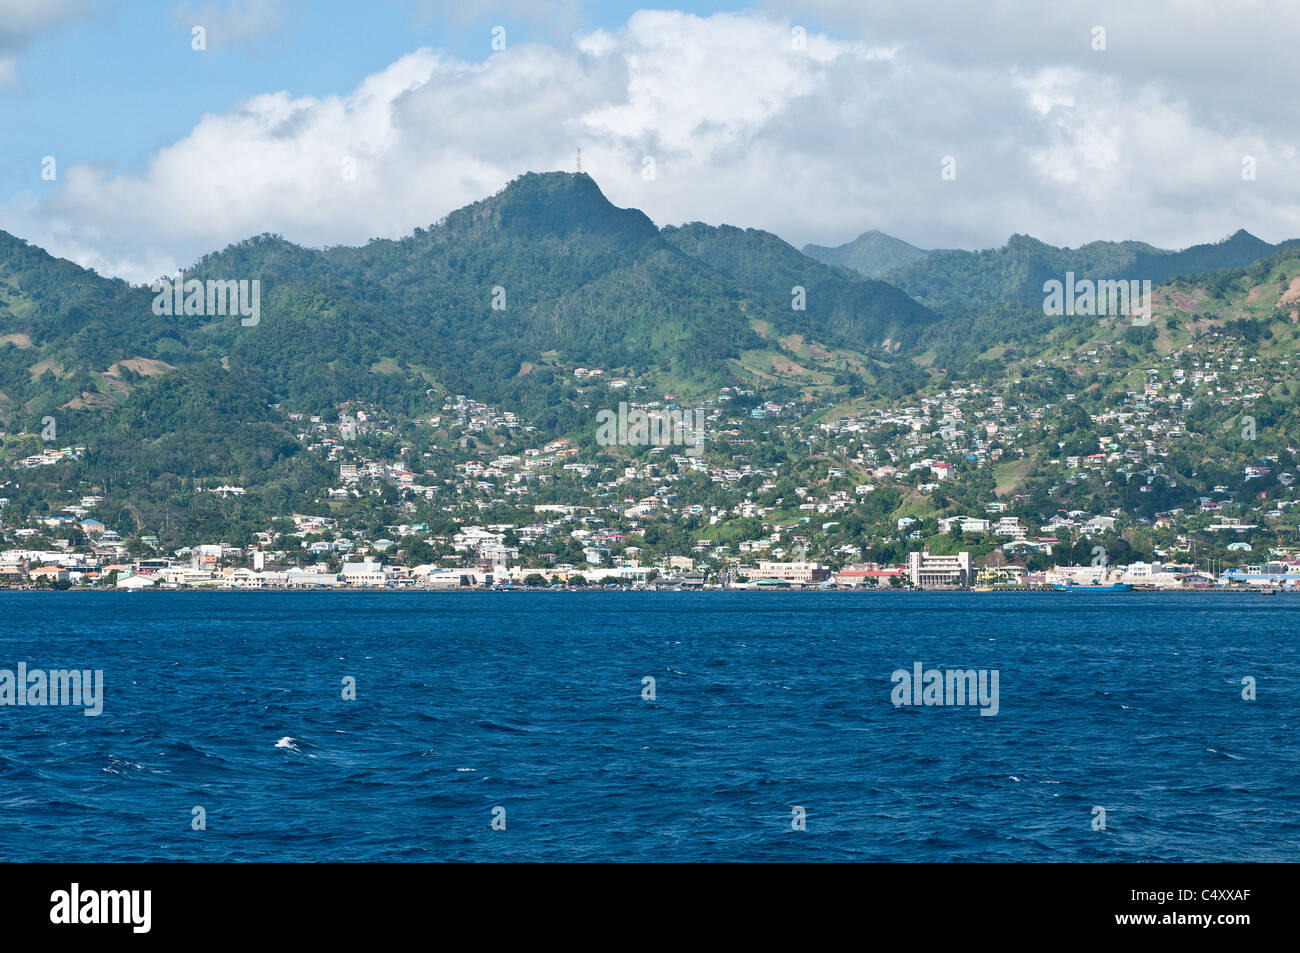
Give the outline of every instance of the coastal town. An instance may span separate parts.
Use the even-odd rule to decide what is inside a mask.
[[[253,495],[244,485],[210,481],[190,487],[187,499],[242,521],[228,538],[167,539],[164,526],[124,525],[121,504],[109,516],[102,490],[76,475],[86,448],[51,446],[13,460],[0,484],[0,584],[34,588],[440,589],[602,586],[647,589],[974,589],[1114,586],[1166,590],[1300,587],[1300,540],[1293,517],[1295,449],[1270,436],[1258,401],[1290,373],[1289,362],[1216,332],[1156,359],[1138,375],[1120,345],[1083,348],[1027,365],[1021,379],[936,388],[911,404],[863,401],[821,405],[804,387],[777,401],[731,386],[692,401],[653,390],[650,383],[597,368],[571,368],[574,393],[594,422],[573,435],[552,440],[518,413],[448,394],[436,414],[398,419],[373,406],[349,405],[326,417],[275,406],[300,446],[333,480],[291,510],[247,526]],[[592,436],[598,410],[646,422],[643,435],[611,445]],[[1189,464],[1191,448],[1212,439],[1247,450],[1240,467]],[[701,420],[700,433],[682,433],[681,419]],[[33,472],[45,478],[39,499],[31,496]]]

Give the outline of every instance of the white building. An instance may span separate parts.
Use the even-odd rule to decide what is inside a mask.
[[[117,580],[115,584],[116,588],[131,590],[135,590],[149,588],[156,584],[157,578],[148,576],[130,575]]]
[[[343,564],[341,574],[343,583],[352,586],[386,586],[387,578],[381,563],[377,561],[366,560],[361,562]]]
[[[1027,529],[1018,517],[1003,517],[998,520],[994,531],[996,535],[1017,538],[1023,538],[1027,533]]]
[[[765,579],[774,579],[794,585],[806,585],[829,580],[831,573],[830,569],[818,563],[805,561],[789,562],[760,561],[758,568],[744,571],[750,581]]]
[[[914,552],[908,554],[908,572],[910,581],[913,586],[923,587],[955,584],[962,586],[968,585],[973,578],[971,570],[971,554],[965,551],[952,555],[932,555],[928,551]]]
[[[308,572],[291,569],[285,575],[285,584],[292,588],[310,588],[323,587],[334,588],[340,585],[338,574]]]

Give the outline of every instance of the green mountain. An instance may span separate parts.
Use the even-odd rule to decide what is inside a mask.
[[[1092,242],[1075,249],[1055,247],[1026,235],[1013,235],[1004,247],[979,251],[936,251],[888,273],[887,279],[927,305],[945,314],[975,311],[995,304],[1012,303],[1041,307],[1045,280],[1063,280],[1067,270],[1077,279],[1149,280],[1156,284],[1173,277],[1249,265],[1284,246],[1266,243],[1242,229],[1220,242],[1193,246],[1180,251],[1167,251],[1138,241]]]
[[[591,423],[574,380],[574,367],[590,367],[690,394],[730,385],[765,390],[857,381],[900,395],[920,378],[896,352],[915,343],[937,317],[896,288],[817,263],[768,233],[697,224],[662,231],[638,210],[615,208],[585,174],[525,174],[502,190],[400,240],[375,240],[362,247],[308,249],[265,234],[204,257],[185,273],[187,281],[259,280],[260,321],[245,327],[236,316],[156,315],[152,290],[109,280],[0,232],[0,421],[11,434],[37,434],[45,417],[57,419],[58,441],[85,445],[94,465],[125,480],[171,475],[147,495],[156,502],[190,482],[216,478],[281,484],[286,494],[306,482],[284,410],[334,418],[344,405],[369,404],[407,417],[430,412],[450,393],[499,405],[547,432],[566,434]]]
[[[849,280],[839,271],[816,263],[774,235],[758,230],[692,223],[680,228],[665,228],[662,234],[666,241],[743,291],[752,313],[772,322],[777,330],[811,336],[831,345],[863,349],[881,347],[896,350],[900,344],[913,343],[926,328],[935,323],[935,316],[892,285],[874,280]],[[797,287],[804,289],[804,310],[794,310],[791,292]]]
[[[13,470],[0,494],[28,508],[43,505],[42,489],[60,481],[106,496],[101,512],[122,529],[154,529],[179,540],[214,525],[230,531],[316,505],[337,476],[314,435],[346,409],[370,408],[394,425],[437,417],[457,394],[508,411],[543,437],[591,438],[595,401],[619,400],[575,371],[595,367],[648,399],[668,393],[711,399],[729,385],[737,399],[821,407],[913,401],[933,384],[1030,378],[1083,347],[1103,351],[1124,388],[1137,387],[1154,343],[1163,348],[1226,332],[1285,350],[1295,337],[1294,244],[1272,247],[1242,231],[1220,243],[1170,252],[1135,242],[1093,243],[1071,251],[1015,235],[1005,248],[979,252],[931,252],[877,280],[807,256],[768,232],[698,223],[660,229],[638,210],[615,208],[586,174],[525,174],[500,191],[400,240],[375,240],[362,247],[304,248],[267,234],[207,255],[185,273],[190,281],[258,280],[261,320],[246,327],[237,315],[159,314],[152,290],[108,279],[0,232],[0,467],[54,446],[84,447],[74,464]],[[1138,329],[1096,317],[1044,315],[1041,283],[1068,270],[1087,276],[1148,278],[1157,284],[1156,326]],[[382,438],[425,458],[446,451],[416,427]],[[219,482],[249,488],[242,499],[203,492]],[[1058,376],[1036,387],[1067,387]],[[375,511],[375,526],[394,520]],[[751,445],[752,459],[770,453]]]
[[[822,345],[885,354],[937,318],[891,285],[846,275],[807,258],[769,233],[700,225],[660,231],[640,212],[611,206],[588,175],[526,174],[502,191],[404,239],[307,253],[269,237],[245,243],[199,261],[192,273],[201,279],[258,274],[270,296],[258,334],[231,333],[224,324],[194,345],[241,368],[289,403],[323,411],[353,399],[420,401],[429,386],[504,405],[534,417],[556,413],[575,365],[659,378],[680,390],[709,390],[728,384],[754,385],[753,375],[738,367],[744,353],[781,350],[776,342],[795,334]],[[795,308],[794,288],[806,288],[802,308]]]
[[[842,245],[831,247],[809,244],[802,249],[804,254],[830,265],[848,268],[871,278],[882,278],[891,272],[926,256],[930,252],[873,229]]]

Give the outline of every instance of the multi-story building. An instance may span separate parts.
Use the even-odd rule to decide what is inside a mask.
[[[933,555],[926,551],[908,553],[908,572],[910,581],[913,586],[924,587],[955,584],[962,586],[968,585],[972,579],[971,566],[971,554],[965,551],[952,555]]]
[[[996,525],[994,531],[996,535],[1017,538],[1021,538],[1027,535],[1027,529],[1022,522],[1019,517],[1002,517]]]
[[[830,578],[831,570],[815,562],[784,562],[760,561],[758,568],[745,571],[751,581],[763,579],[774,579],[794,585],[804,585],[822,582]]]

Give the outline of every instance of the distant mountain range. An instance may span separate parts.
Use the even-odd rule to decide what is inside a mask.
[[[448,395],[462,394],[510,410],[545,434],[564,435],[591,429],[594,411],[573,370],[593,367],[688,401],[732,384],[772,399],[815,401],[819,407],[861,397],[903,401],[935,379],[996,375],[1009,355],[1040,349],[1058,329],[1087,334],[1094,318],[1051,318],[1042,309],[1042,281],[1065,273],[1151,280],[1248,266],[1283,250],[1241,231],[1225,241],[1172,252],[1136,242],[1100,242],[1065,250],[1017,234],[1003,248],[984,251],[926,251],[871,231],[840,249],[796,249],[769,232],[697,223],[660,229],[639,210],[616,208],[587,174],[529,173],[500,191],[400,240],[375,240],[362,247],[304,248],[268,234],[201,258],[185,275],[201,281],[259,280],[261,321],[250,328],[236,316],[155,314],[151,289],[107,279],[0,231],[0,420],[5,457],[33,453],[45,417],[57,420],[58,443],[86,446],[87,466],[100,485],[131,490],[121,506],[158,507],[140,520],[148,524],[185,485],[212,477],[260,487],[269,508],[312,496],[328,476],[301,448],[289,411],[335,419],[343,406],[371,405],[402,418],[436,413]]]
[[[321,480],[294,440],[288,410],[334,419],[344,405],[373,405],[400,417],[434,413],[448,395],[461,394],[511,410],[543,432],[563,434],[588,426],[592,416],[572,373],[578,365],[687,394],[713,393],[728,384],[771,391],[834,378],[902,396],[922,381],[895,352],[914,349],[938,316],[897,288],[815,262],[770,233],[698,224],[660,230],[638,210],[615,208],[586,174],[525,174],[500,191],[400,240],[375,240],[362,247],[304,248],[269,234],[204,257],[184,274],[196,281],[259,280],[261,321],[249,328],[236,316],[155,314],[153,291],[100,276],[0,231],[0,417],[14,456],[39,450],[43,419],[55,418],[58,444],[85,444],[96,475],[133,486],[133,504],[170,497],[186,481],[217,477],[252,486],[276,485],[282,502]]]
[[[1043,283],[1072,271],[1077,279],[1096,278],[1149,280],[1156,284],[1173,277],[1247,266],[1297,241],[1293,240],[1273,245],[1241,230],[1219,242],[1196,245],[1179,251],[1164,250],[1138,241],[1092,242],[1074,249],[1053,246],[1026,235],[1013,235],[1003,247],[979,251],[947,250],[926,251],[874,230],[836,248],[806,245],[803,253],[829,264],[845,267],[897,285],[919,301],[943,313],[968,312],[1007,302],[1035,306],[1043,301]]]
[[[1096,242],[1068,250],[1015,234],[1002,249],[930,252],[874,231],[834,250],[809,246],[805,255],[769,232],[697,223],[660,229],[639,210],[615,208],[587,174],[529,173],[494,194],[400,240],[375,240],[362,247],[304,248],[266,234],[202,258],[185,276],[201,280],[259,279],[262,287],[261,324],[244,328],[235,317],[155,315],[151,291],[97,275],[0,232],[0,422],[20,427],[35,414],[110,412],[171,373],[213,365],[241,392],[320,414],[351,401],[373,401],[412,412],[433,388],[503,404],[556,429],[569,417],[575,364],[626,376],[647,375],[673,391],[700,392],[727,384],[772,387],[802,373],[799,385],[859,382],[864,391],[900,396],[924,381],[913,359],[928,353],[950,368],[991,345],[1051,330],[1041,312],[1043,282],[1072,270],[1077,277],[1166,278],[1248,265],[1281,249],[1242,231],[1221,242],[1173,252],[1138,242]],[[1002,317],[1011,305],[1021,310],[1014,321]],[[866,276],[887,270],[888,282]]]
[[[523,175],[498,194],[452,213],[443,221],[399,240],[316,251],[265,234],[205,257],[185,273],[188,280],[260,279],[262,290],[261,325],[244,329],[234,318],[158,316],[151,312],[152,292],[101,277],[0,232],[0,332],[13,342],[0,366],[0,415],[26,402],[114,404],[133,389],[113,368],[123,362],[146,361],[181,367],[214,360],[286,400],[319,412],[354,399],[421,399],[429,386],[542,411],[554,405],[550,391],[557,371],[575,363],[631,373],[651,371],[699,387],[749,379],[734,366],[745,350],[782,349],[778,341],[794,335],[862,353],[913,343],[937,316],[892,285],[844,273],[808,258],[769,232],[696,224],[660,230],[640,211],[613,207],[587,174],[547,173]]]

